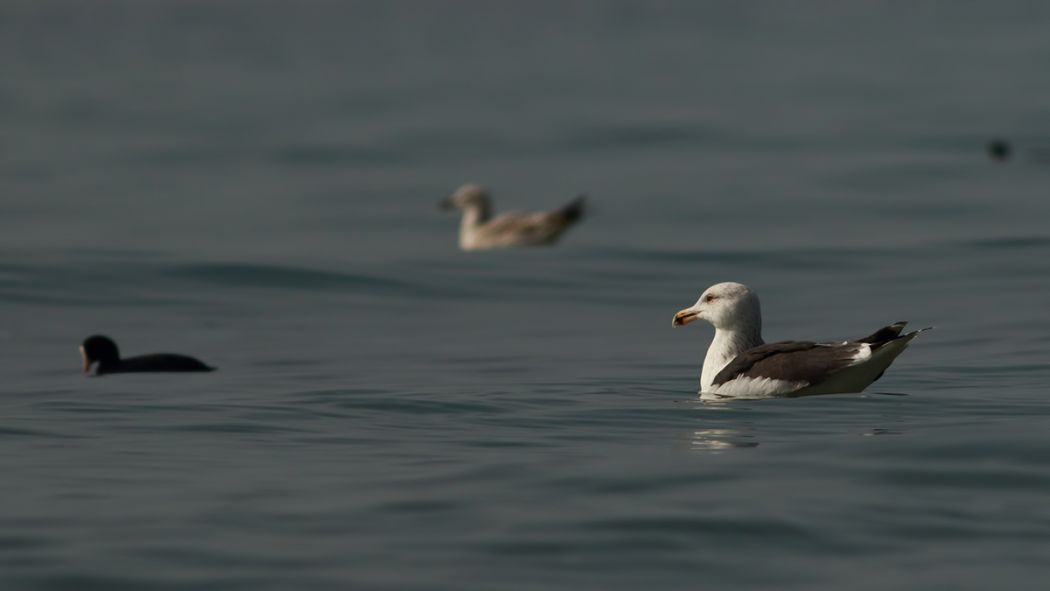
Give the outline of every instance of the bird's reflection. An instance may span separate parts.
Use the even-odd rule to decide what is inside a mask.
[[[707,453],[721,453],[727,450],[742,448],[751,448],[759,446],[759,442],[754,440],[754,434],[740,429],[713,428],[709,429],[702,429],[694,431],[689,439],[689,446],[691,451]]]
[[[757,447],[759,444],[749,422],[745,421],[743,425],[735,424],[733,428],[725,427],[698,429],[682,436],[683,443],[687,445],[690,451],[705,453],[722,453],[726,450]],[[739,413],[741,409],[730,404],[731,399],[711,399],[696,398],[687,400],[675,400],[676,403],[689,405],[706,413],[714,412],[726,419],[730,415],[721,413]],[[708,416],[708,421],[713,420],[720,422],[712,416]]]

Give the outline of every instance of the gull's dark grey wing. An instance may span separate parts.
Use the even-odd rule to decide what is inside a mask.
[[[853,364],[863,344],[856,342],[833,343],[829,344],[804,341],[785,341],[758,346],[739,355],[717,374],[713,382],[713,386],[719,386],[737,378],[768,379],[808,385],[818,384],[834,373]]]
[[[874,333],[864,338],[858,339],[858,342],[876,345],[880,345],[900,337],[903,328],[907,325],[907,321],[900,321],[891,325],[881,328]]]

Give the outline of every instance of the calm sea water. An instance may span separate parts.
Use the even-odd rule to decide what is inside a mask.
[[[182,589],[1045,589],[1050,582],[1050,360],[1050,167],[1028,156],[1046,137],[1050,9],[1027,4],[639,3],[48,2],[0,4],[0,472],[0,588],[57,590]],[[931,326],[867,394],[705,405],[695,400],[699,365],[712,331],[707,327],[670,328],[671,315],[716,281],[748,282],[763,298],[767,339],[858,337],[897,319]],[[551,208],[586,190],[594,213],[556,249],[465,254],[455,250],[456,220],[436,212],[437,199],[471,179],[490,185],[498,208]],[[222,368],[208,375],[81,376],[76,345],[95,331],[112,335],[127,353],[184,352]],[[1019,158],[995,165],[982,154],[988,138],[1014,140]]]

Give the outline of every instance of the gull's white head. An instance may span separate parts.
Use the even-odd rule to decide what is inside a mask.
[[[447,209],[455,208],[462,209],[466,209],[477,206],[487,206],[489,199],[489,195],[487,191],[483,186],[473,183],[469,183],[460,187],[449,197],[442,202],[442,206]]]
[[[697,319],[704,319],[717,329],[734,330],[743,328],[760,329],[761,317],[759,300],[756,294],[742,283],[724,282],[712,286],[705,290],[694,305],[676,313],[673,320],[673,326],[683,326]]]

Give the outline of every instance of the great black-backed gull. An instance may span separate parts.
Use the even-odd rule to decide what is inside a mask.
[[[466,184],[457,189],[453,195],[442,201],[441,206],[446,209],[458,208],[463,211],[459,235],[459,247],[464,250],[479,250],[523,246],[538,246],[554,244],[569,227],[579,221],[583,217],[585,196],[581,195],[564,207],[551,211],[530,213],[526,212],[508,212],[493,218],[490,195],[482,186],[475,184]]]
[[[715,335],[706,355],[700,378],[700,393],[702,398],[750,398],[789,397],[822,394],[860,392],[877,380],[914,337],[925,329],[901,334],[906,322],[898,322],[880,329],[871,335],[857,340],[828,343],[789,341],[765,344],[761,335],[761,312],[757,295],[744,284],[728,282],[716,284],[705,291],[694,305],[675,314],[672,326],[683,326],[697,319],[706,320],[715,327]]]

